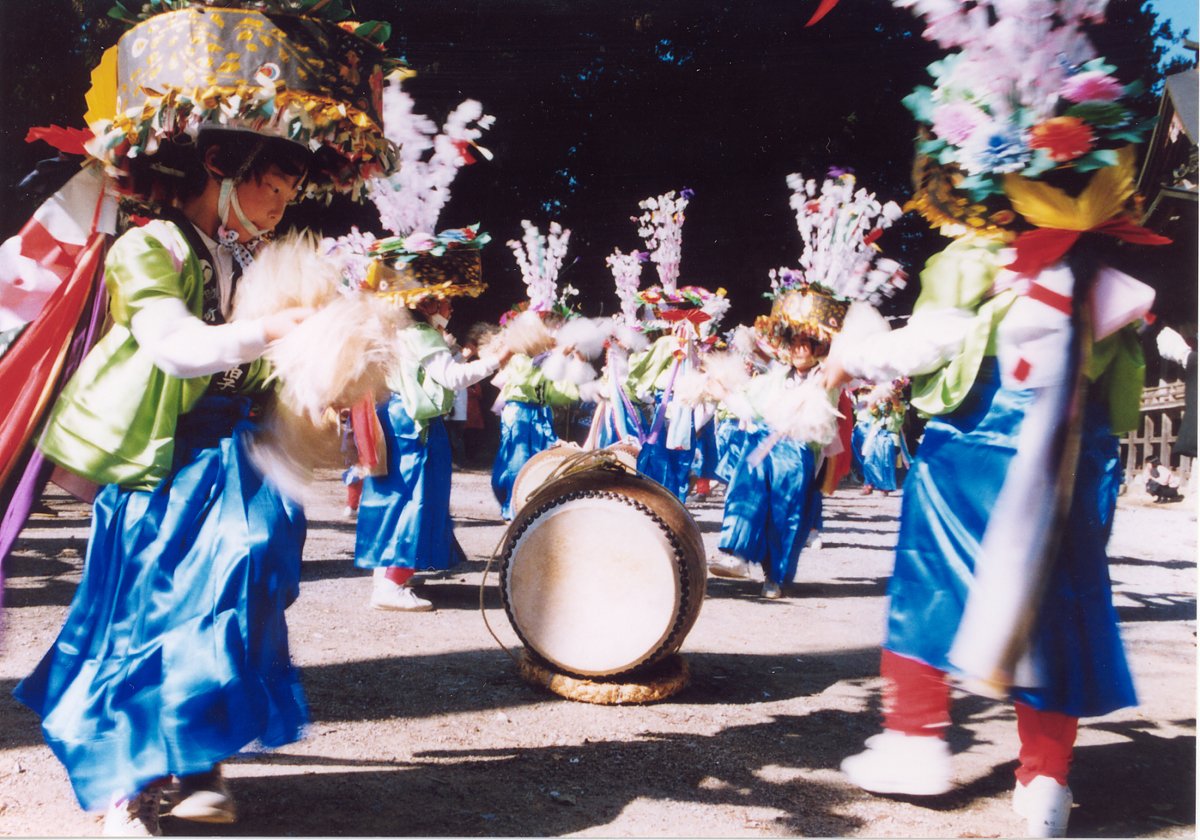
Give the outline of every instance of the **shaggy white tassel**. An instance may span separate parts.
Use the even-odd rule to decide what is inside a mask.
[[[744,394],[751,378],[746,368],[745,360],[735,352],[714,352],[706,355],[703,360],[703,368],[707,375],[706,389],[713,399],[721,403],[740,420],[747,423],[756,423],[759,418]]]
[[[816,377],[810,376],[794,388],[786,388],[776,395],[765,412],[764,420],[772,431],[782,436],[821,446],[829,446],[837,435],[838,420],[841,416]]]
[[[291,410],[281,399],[276,398],[267,408],[257,434],[246,442],[248,456],[258,471],[265,476],[287,497],[300,504],[304,504],[317,468],[341,469],[345,467],[345,454],[341,449],[341,437],[336,413],[331,410],[321,417],[316,422]]]
[[[605,398],[605,384],[602,378],[597,378],[579,385],[580,400],[584,402],[598,403]]]
[[[566,355],[557,348],[542,361],[541,366],[542,373],[552,381],[570,383],[578,386],[596,379],[598,374],[595,368],[590,362],[573,355]]]
[[[565,323],[555,331],[555,341],[558,347],[572,349],[586,359],[594,359],[602,354],[608,341],[612,338],[614,326],[612,319],[592,318],[575,318]]]
[[[501,332],[501,336],[506,344],[513,352],[535,357],[551,350],[555,344],[554,337],[536,312],[525,311],[505,325]]]
[[[282,387],[267,409],[251,450],[255,464],[291,497],[300,501],[316,467],[342,467],[346,461],[333,407],[352,405],[365,395],[382,393],[387,369],[395,354],[393,344],[398,328],[412,322],[412,314],[368,293],[350,292],[343,284],[338,262],[319,251],[315,236],[291,234],[265,247],[240,280],[233,308],[233,319],[259,318],[290,307],[310,307],[318,310],[284,337],[270,344],[265,355]]]
[[[410,312],[367,294],[354,295],[336,299],[300,324],[286,336],[270,345],[266,354],[283,386],[282,396],[289,406],[316,421],[329,406],[346,406],[354,404],[366,393],[382,393],[387,368],[395,356],[390,342],[398,329],[413,322]]]
[[[673,389],[673,398],[693,408],[714,399],[709,390],[709,376],[704,370],[690,367],[681,370],[675,381]]]
[[[626,325],[620,324],[613,329],[613,338],[632,355],[645,351],[650,346],[650,341],[645,334]]]
[[[297,233],[293,231],[264,247],[239,281],[233,304],[232,317],[235,321],[258,318],[292,307],[320,308],[342,295],[342,273],[338,260],[319,251],[319,240],[312,233]]]

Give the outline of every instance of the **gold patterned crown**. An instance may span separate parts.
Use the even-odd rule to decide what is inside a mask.
[[[827,290],[813,284],[795,286],[775,298],[769,315],[757,317],[754,327],[766,345],[774,350],[786,350],[796,339],[805,338],[827,344],[842,327],[851,301],[835,296]]]
[[[439,255],[420,255],[406,262],[378,259],[372,261],[364,284],[365,289],[397,305],[412,308],[425,299],[444,299],[462,296],[478,297],[487,288],[481,278],[480,252],[476,250],[455,250]]]
[[[334,191],[359,195],[366,179],[385,174],[394,165],[395,147],[383,136],[381,110],[384,75],[398,64],[385,58],[380,48],[345,26],[327,20],[231,7],[192,6],[152,16],[128,30],[94,72],[87,119],[95,136],[87,148],[119,179],[133,156],[154,154],[161,142],[192,139],[204,128],[241,129],[292,140],[314,151],[325,148],[335,153],[310,180],[310,195]]]

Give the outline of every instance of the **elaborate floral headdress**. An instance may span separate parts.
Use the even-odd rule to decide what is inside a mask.
[[[668,292],[656,286],[637,292],[635,299],[643,308],[643,316],[639,324],[642,331],[656,330],[674,333],[683,338],[714,343],[718,338],[717,329],[730,305],[723,287],[714,293],[700,287],[686,286]]]
[[[343,259],[348,285],[384,296],[395,303],[410,308],[425,298],[476,297],[487,288],[481,278],[480,249],[490,241],[490,234],[478,231],[478,225],[434,233],[440,213],[450,197],[449,187],[461,167],[475,162],[471,148],[490,159],[490,153],[475,142],[494,119],[483,114],[482,106],[474,100],[463,101],[449,116],[441,130],[429,117],[414,113],[414,101],[399,85],[405,76],[393,75],[383,95],[384,133],[397,149],[398,165],[391,174],[369,181],[370,198],[379,210],[381,224],[394,235],[380,239],[356,229],[350,234],[324,243],[328,250]]]
[[[793,192],[790,200],[803,244],[799,270],[787,268],[770,271],[772,310],[754,323],[769,351],[779,356],[794,341],[803,337],[827,344],[841,328],[850,304],[857,299],[875,304],[904,286],[906,277],[898,262],[881,256],[875,240],[903,213],[894,202],[881,203],[863,188],[855,189],[855,176],[844,170],[832,170],[818,189],[815,181],[793,173],[786,181]]]
[[[548,234],[543,234],[528,220],[522,220],[521,224],[525,232],[522,240],[511,240],[506,243],[515,255],[528,291],[528,311],[540,313],[554,313],[565,318],[578,314],[571,309],[570,298],[578,295],[578,291],[568,283],[559,294],[558,276],[565,258],[571,230],[562,228],[558,222],[551,222]]]
[[[131,158],[154,154],[163,142],[192,139],[204,128],[241,129],[292,140],[314,151],[324,150],[315,163],[306,188],[311,196],[341,191],[359,199],[366,179],[391,169],[396,149],[382,132],[381,95],[385,75],[403,65],[385,56],[380,46],[391,30],[387,23],[349,23],[339,3],[322,4],[304,0],[280,0],[267,11],[249,3],[157,0],[135,14],[119,4],[110,14],[132,25],[93,73],[86,118],[93,136],[85,145],[88,152],[103,162],[110,176],[123,185]]]
[[[640,224],[638,232],[646,242],[649,259],[656,264],[662,289],[669,294],[675,291],[679,276],[681,253],[682,225],[685,219],[684,212],[693,194],[693,190],[683,189],[677,198],[674,191],[639,202],[639,207],[646,211],[639,217],[632,218]]]
[[[632,219],[640,224],[639,231],[649,250],[624,255],[618,250],[607,259],[617,281],[617,290],[626,324],[643,331],[670,331],[688,339],[716,340],[716,329],[730,305],[722,288],[715,293],[698,286],[678,287],[684,212],[694,192],[684,188],[677,197],[674,191],[641,201],[638,206],[646,212]],[[640,263],[647,260],[655,262],[661,284],[639,291],[636,284],[641,271]]]
[[[926,38],[959,51],[929,66],[936,87],[919,87],[903,101],[921,124],[914,170],[915,196],[912,203],[933,225],[953,235],[966,231],[1009,236],[1022,222],[1011,203],[1009,186],[1016,180],[1052,180],[1067,172],[1085,175],[1118,164],[1120,148],[1142,141],[1154,123],[1137,119],[1128,103],[1139,85],[1124,86],[1113,77],[1114,68],[1099,57],[1082,29],[1084,22],[1102,20],[1107,0],[995,0],[966,4],[945,0],[893,0],[895,5],[912,9],[927,20]],[[1132,188],[1124,198],[1134,199]]]

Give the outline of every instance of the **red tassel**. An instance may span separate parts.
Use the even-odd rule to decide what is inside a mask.
[[[43,140],[59,150],[69,154],[86,155],[84,144],[93,139],[94,135],[90,129],[66,128],[52,125],[48,127],[32,127],[26,135],[26,142],[34,142],[38,140]]]
[[[817,23],[837,5],[838,0],[821,0],[820,5],[815,13],[805,25],[807,27],[811,27]]]

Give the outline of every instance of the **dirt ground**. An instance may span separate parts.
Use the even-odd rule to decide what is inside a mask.
[[[438,610],[420,615],[368,610],[369,576],[352,565],[354,524],[343,517],[344,489],[329,473],[314,488],[300,599],[288,613],[294,659],[302,668],[312,722],[307,738],[278,752],[245,751],[226,765],[242,818],[233,826],[208,826],[164,818],[165,834],[237,836],[545,836],[730,837],[821,836],[894,837],[1014,837],[1026,830],[1009,806],[1017,745],[1012,707],[973,695],[957,695],[950,739],[955,759],[955,791],[930,799],[873,796],[846,784],[836,767],[879,727],[878,654],[900,499],[843,488],[827,500],[823,549],[805,551],[795,583],[778,602],[759,598],[760,583],[709,579],[707,600],[682,649],[693,675],[689,687],[662,702],[640,706],[601,706],[567,700],[525,682],[485,626],[484,617],[511,652],[521,648],[501,605],[494,571],[479,598],[487,560],[505,532],[484,471],[458,472],[452,496],[457,532],[470,560],[451,572],[426,577],[420,587]],[[1069,834],[1081,837],[1194,837],[1196,776],[1196,499],[1156,506],[1135,487],[1121,501],[1110,549],[1116,598],[1142,705],[1082,723],[1071,782],[1076,801]],[[9,695],[54,640],[78,581],[87,534],[88,508],[59,493],[47,493],[48,513],[32,518],[9,564],[0,653],[0,835],[87,836],[99,833],[96,817],[79,811],[62,768],[42,742],[36,717]],[[720,498],[690,505],[710,554],[716,548],[721,509]]]

